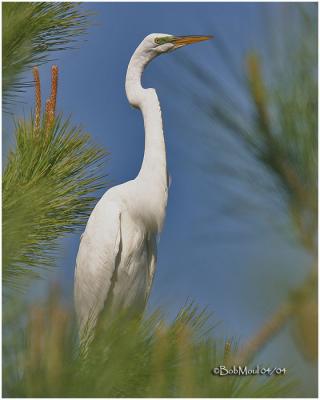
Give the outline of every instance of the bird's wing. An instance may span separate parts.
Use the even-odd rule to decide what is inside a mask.
[[[75,282],[75,306],[80,325],[80,332],[85,328],[94,326],[98,315],[103,308],[116,273],[118,263],[120,258],[121,246],[121,212],[117,203],[101,199],[93,211],[88,221],[86,229],[82,236],[76,261]]]
[[[157,256],[157,249],[156,236],[152,235],[149,239],[147,243],[148,249],[148,276],[147,280],[146,297],[145,302],[147,303],[150,293],[156,268]]]

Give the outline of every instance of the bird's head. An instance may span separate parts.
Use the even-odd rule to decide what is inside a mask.
[[[166,53],[187,45],[211,39],[214,37],[210,35],[206,36],[197,35],[181,36],[177,36],[168,34],[158,33],[154,33],[149,35],[145,38],[141,44],[144,50],[144,51],[156,53],[156,55]]]
[[[149,62],[159,55],[164,54],[187,45],[211,39],[213,36],[202,36],[198,35],[186,36],[178,36],[160,33],[152,33],[145,37],[137,48],[133,54],[129,63],[126,78],[126,91],[130,104],[138,108],[140,103],[140,98],[137,94],[141,88],[141,76],[145,67],[147,66]]]

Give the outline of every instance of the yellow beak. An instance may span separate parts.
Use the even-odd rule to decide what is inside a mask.
[[[214,37],[210,35],[206,36],[195,35],[192,35],[188,36],[175,36],[172,40],[171,42],[176,46],[174,47],[180,47],[191,44],[196,43],[203,41],[205,41],[213,38]]]

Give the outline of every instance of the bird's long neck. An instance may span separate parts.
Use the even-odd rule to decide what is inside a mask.
[[[156,186],[167,189],[167,176],[166,153],[161,112],[159,101],[155,89],[144,89],[141,84],[141,77],[144,69],[148,63],[152,60],[153,56],[147,56],[136,51],[131,59],[128,67],[126,79],[126,91],[128,100],[131,105],[140,109],[143,116],[145,132],[145,147],[142,165],[139,173],[136,179],[145,182],[149,185]]]

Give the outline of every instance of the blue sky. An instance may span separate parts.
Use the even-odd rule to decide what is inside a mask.
[[[236,169],[245,156],[243,149],[233,146],[221,148],[221,143],[208,142],[206,138],[212,134],[212,126],[190,97],[184,93],[195,89],[198,95],[214,95],[213,88],[200,86],[179,62],[179,55],[175,52],[159,57],[148,66],[143,78],[144,86],[157,88],[163,113],[169,170],[172,179],[166,220],[158,251],[159,255],[157,271],[150,299],[150,309],[162,304],[170,318],[189,297],[201,306],[207,306],[214,314],[215,320],[222,321],[217,332],[220,336],[233,335],[243,340],[251,336],[285,297],[287,289],[300,282],[310,264],[307,255],[276,229],[279,216],[277,209],[265,210],[264,203],[253,186],[223,176],[214,167],[214,160],[225,161]],[[56,54],[60,71],[58,108],[91,133],[93,140],[107,149],[111,154],[105,169],[110,183],[119,184],[135,177],[142,161],[144,140],[142,118],[140,112],[130,107],[125,96],[124,82],[127,65],[132,53],[144,36],[152,32],[176,34],[214,34],[215,41],[203,43],[179,50],[219,77],[220,82],[229,88],[240,108],[246,106],[242,101],[242,93],[216,48],[220,44],[227,45],[238,71],[242,68],[244,54],[253,47],[264,49],[266,23],[271,23],[282,17],[283,5],[274,3],[88,3],[83,6],[96,12],[95,21],[84,41],[80,42],[77,50]],[[60,280],[67,299],[72,300],[74,265],[80,235],[75,235],[62,241],[61,268],[49,275],[50,280]],[[287,332],[283,332],[261,355],[262,360],[276,360],[280,368],[284,356],[293,365],[301,361]],[[30,88],[23,97],[25,103],[17,106],[15,114],[28,115],[33,102],[33,92]],[[50,65],[40,67],[43,94],[49,94]],[[258,198],[258,206],[254,209],[244,199]],[[12,125],[6,115],[3,128],[10,130]],[[256,164],[249,164],[249,168],[256,169]]]

